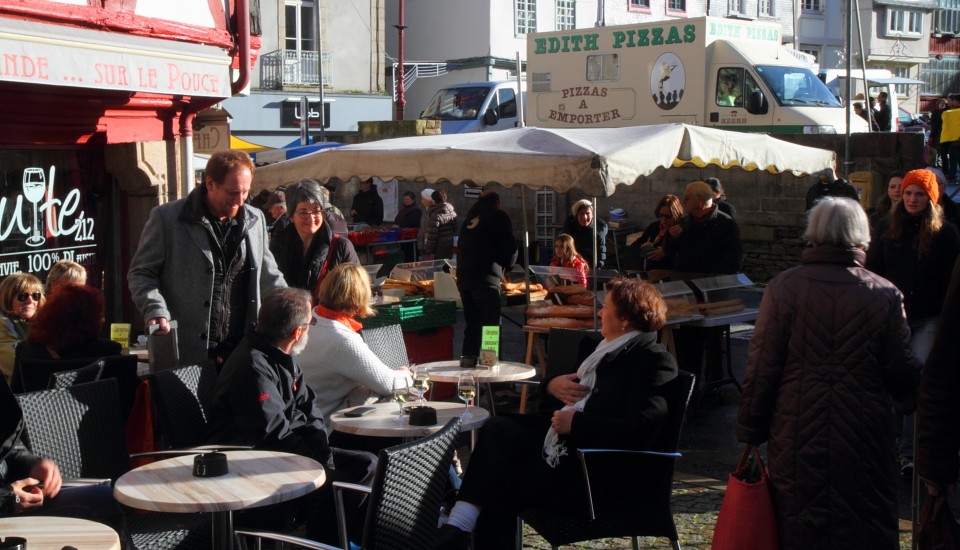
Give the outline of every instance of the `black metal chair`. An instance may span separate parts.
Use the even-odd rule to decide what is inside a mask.
[[[101,377],[105,363],[101,360],[97,360],[87,366],[72,370],[52,373],[50,376],[47,389],[60,389],[69,387],[74,385],[98,381]]]
[[[520,520],[529,524],[555,549],[562,545],[602,538],[631,537],[634,549],[639,549],[638,536],[667,537],[671,542],[671,547],[678,550],[680,546],[671,506],[671,497],[675,460],[681,456],[677,451],[685,413],[694,383],[694,375],[681,371],[670,384],[668,407],[669,415],[658,440],[649,451],[631,451],[611,449],[578,449],[588,495],[587,512],[570,507],[568,503],[559,503],[542,506],[522,512]],[[616,495],[620,496],[605,502],[599,495]]]
[[[140,381],[137,372],[137,357],[132,355],[59,359],[39,359],[20,357],[16,358],[11,388],[16,393],[39,391],[47,388],[52,374],[81,368],[101,359],[105,364],[100,379],[117,379],[122,418],[122,422],[126,420],[132,408],[135,394]]]
[[[116,380],[109,379],[60,389],[45,390],[17,395],[26,423],[24,443],[35,454],[51,458],[57,463],[65,479],[94,478],[115,480],[130,468],[124,440]],[[142,513],[137,511],[126,514],[128,532],[135,549],[204,549],[210,546],[210,522],[206,514],[182,514]]]
[[[339,482],[333,484],[336,500],[342,548],[349,548],[343,492],[347,490],[369,493],[369,499],[361,548],[381,550],[407,550],[411,548],[432,548],[434,544],[442,501],[447,489],[449,466],[460,430],[460,417],[450,420],[441,430],[432,435],[416,441],[380,450],[377,471],[372,487]],[[236,531],[238,538],[245,537],[268,539],[291,543],[296,547],[326,549],[331,547],[303,539],[263,532]]]
[[[208,419],[207,412],[211,404],[217,376],[216,368],[212,365],[207,364],[180,367],[156,372],[149,377],[152,398],[164,448],[181,448],[194,447],[204,444]]]
[[[400,324],[395,324],[361,330],[360,335],[371,350],[383,363],[394,369],[409,365],[409,360]]]

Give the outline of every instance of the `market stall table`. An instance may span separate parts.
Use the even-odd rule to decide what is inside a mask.
[[[87,520],[73,518],[52,516],[20,516],[14,517],[0,518],[0,538],[17,537],[26,539],[29,550],[60,550],[66,547],[73,547],[83,550],[121,550],[118,534],[114,530],[103,524]]]
[[[213,549],[233,549],[232,511],[269,505],[287,501],[308,494],[325,483],[325,471],[319,463],[307,457],[287,453],[257,450],[226,451],[229,473],[218,477],[193,477],[194,454],[180,456],[144,465],[121,476],[115,484],[114,493],[116,500],[128,506],[144,510],[177,513],[209,512],[213,514]]]
[[[441,361],[423,364],[422,367],[426,367],[431,381],[457,383],[459,378],[463,374],[472,374],[477,383],[479,397],[479,384],[487,385],[487,392],[490,398],[491,412],[496,414],[493,402],[493,395],[488,384],[529,379],[536,375],[536,369],[529,364],[506,361],[499,361],[495,367],[489,368],[475,368],[471,369],[461,368],[458,360],[454,361]]]
[[[424,404],[437,410],[438,423],[431,426],[411,426],[407,415],[402,422],[395,421],[399,408],[396,403],[379,403],[368,406],[374,408],[374,412],[358,417],[348,417],[344,414],[353,409],[344,409],[331,415],[330,424],[333,429],[341,432],[364,436],[404,438],[421,438],[437,432],[451,419],[461,415],[465,409],[462,403],[428,401]],[[488,411],[480,407],[472,406],[467,408],[470,416],[462,419],[461,431],[478,430],[490,415]]]

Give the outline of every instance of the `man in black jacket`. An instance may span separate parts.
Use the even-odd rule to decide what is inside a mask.
[[[376,457],[370,453],[331,448],[328,443],[322,415],[317,405],[315,392],[305,384],[295,357],[306,347],[309,327],[313,324],[310,293],[302,289],[281,288],[264,298],[255,329],[249,330],[219,374],[213,396],[207,440],[211,444],[251,445],[256,448],[292,453],[312,458],[326,466],[328,480],[318,491],[291,502],[266,508],[259,508],[238,518],[238,522],[287,532],[305,519],[308,538],[331,544],[338,542],[331,482],[342,481],[371,485],[376,467]],[[362,508],[347,516],[355,518],[350,532],[359,535],[362,529]]]
[[[384,215],[384,207],[383,202],[371,178],[360,182],[358,192],[353,199],[350,213],[353,218],[354,223],[365,223],[371,226],[378,226],[382,224]]]
[[[499,195],[494,192],[484,192],[467,214],[459,234],[457,266],[457,284],[462,300],[466,325],[461,355],[476,356],[480,353],[482,326],[500,326],[500,283],[504,273],[510,270],[517,261],[517,249],[510,218],[505,212],[499,209],[500,202]]]
[[[689,273],[704,273],[731,274],[739,272],[742,258],[742,249],[738,225],[731,217],[720,211],[713,201],[713,190],[707,183],[700,181],[687,185],[683,198],[683,205],[687,215],[668,230],[673,238],[668,254],[675,254],[674,271]]]

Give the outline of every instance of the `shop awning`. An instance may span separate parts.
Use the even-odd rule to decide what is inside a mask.
[[[272,147],[264,146],[252,143],[230,134],[230,149],[244,151],[249,153],[252,152],[264,151],[273,149]]]
[[[299,157],[317,151],[341,146],[344,144],[333,142],[320,143],[262,151],[249,154],[256,165],[271,164]]]

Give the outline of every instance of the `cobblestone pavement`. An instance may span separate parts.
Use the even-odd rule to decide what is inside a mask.
[[[677,472],[675,476],[672,502],[675,520],[680,537],[681,547],[685,550],[710,550],[714,527],[725,489],[725,482],[693,475]],[[561,547],[572,549],[600,549],[607,550],[632,548],[630,539],[605,539]],[[546,550],[551,548],[547,542],[536,534],[529,526],[525,526],[523,542],[523,548]],[[670,548],[669,541],[663,538],[643,537],[640,541],[640,547],[653,549]],[[909,523],[901,520],[900,549],[907,550],[911,548],[910,540]]]

